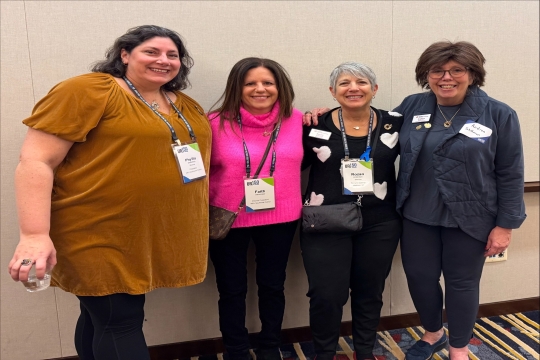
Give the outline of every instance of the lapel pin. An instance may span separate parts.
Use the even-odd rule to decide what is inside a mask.
[[[420,128],[423,126],[419,125],[417,127],[416,125],[416,130],[422,129]]]
[[[424,126],[426,128],[430,128],[431,126],[431,124],[429,123],[425,123]]]
[[[384,127],[384,129],[389,130],[392,128],[392,124],[385,124]]]

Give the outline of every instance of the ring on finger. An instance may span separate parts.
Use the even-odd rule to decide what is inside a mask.
[[[311,115],[312,114],[311,111],[307,111],[303,114],[306,115],[310,114]]]
[[[23,259],[21,263],[21,266],[31,266],[33,264],[33,260],[31,259],[25,258],[27,259]]]

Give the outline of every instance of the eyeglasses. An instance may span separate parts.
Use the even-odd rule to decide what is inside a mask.
[[[433,79],[439,79],[443,77],[447,71],[451,77],[452,76],[454,78],[458,78],[463,76],[468,70],[468,68],[452,68],[454,69],[446,70],[442,70],[438,69],[434,70],[429,70],[428,73],[429,77]]]

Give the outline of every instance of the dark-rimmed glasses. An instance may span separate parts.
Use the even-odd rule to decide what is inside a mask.
[[[454,78],[458,78],[463,76],[469,70],[466,68],[453,68],[449,70],[435,69],[433,69],[428,71],[428,76],[433,79],[438,79],[443,78],[446,72],[448,72],[450,76]]]

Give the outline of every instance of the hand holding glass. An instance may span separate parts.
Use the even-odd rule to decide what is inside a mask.
[[[28,292],[36,292],[41,291],[47,289],[50,285],[51,274],[50,276],[51,269],[50,266],[47,262],[47,268],[46,266],[45,274],[43,279],[38,279],[36,275],[36,265],[35,262],[32,266],[28,275],[28,281],[21,281],[25,287]]]

